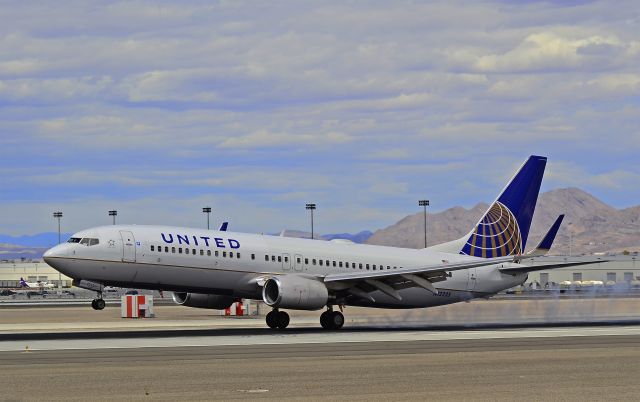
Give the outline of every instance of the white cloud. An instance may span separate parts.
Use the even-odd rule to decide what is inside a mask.
[[[285,147],[294,146],[302,144],[313,145],[322,145],[341,144],[352,141],[351,136],[338,132],[330,132],[317,134],[307,133],[288,133],[280,132],[276,133],[261,129],[248,134],[229,138],[223,141],[219,146],[223,148],[245,148],[268,147]]]
[[[636,151],[640,144],[638,98],[640,54],[636,1],[624,1],[613,7],[604,0],[567,5],[552,2],[527,4],[448,2],[371,3],[283,2],[272,3],[184,1],[179,4],[117,1],[66,4],[28,3],[0,5],[3,21],[0,31],[0,179],[5,189],[0,205],[39,202],[44,211],[64,204],[86,218],[95,213],[80,201],[96,199],[100,208],[124,198],[128,207],[154,211],[139,222],[157,222],[157,216],[175,216],[163,202],[196,210],[207,199],[230,203],[226,210],[243,228],[300,227],[290,216],[304,199],[319,202],[329,231],[380,227],[414,210],[418,194],[434,194],[434,208],[488,201],[529,153],[550,155],[548,183],[562,187],[582,185],[604,193],[607,202],[630,205],[640,196],[637,186],[623,186],[640,172]],[[553,167],[558,160],[573,164],[578,171],[561,174]],[[254,210],[258,203],[264,209],[252,216],[234,215],[233,210]],[[174,220],[197,224],[199,218],[180,212]],[[48,213],[30,223],[34,227],[49,224]],[[3,214],[0,231],[9,226]],[[12,215],[26,211],[13,206]]]
[[[566,37],[551,31],[529,34],[524,40],[513,49],[501,54],[484,55],[478,58],[474,65],[477,70],[484,72],[517,72],[550,71],[573,69],[600,69],[614,66],[619,55],[625,51],[625,44],[614,36],[601,36],[597,35],[576,39]]]

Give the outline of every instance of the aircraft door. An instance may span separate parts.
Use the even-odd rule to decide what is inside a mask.
[[[477,268],[471,268],[466,271],[468,271],[468,275],[467,290],[471,291],[475,290],[477,282]]]
[[[291,268],[291,264],[290,255],[286,253],[283,253],[282,256],[282,266],[283,270],[290,270]]]
[[[303,268],[303,256],[299,254],[296,254],[294,257],[294,269],[297,271],[301,271]]]
[[[123,249],[123,253],[122,262],[136,262],[136,247],[134,235],[131,231],[119,231],[122,239]]]

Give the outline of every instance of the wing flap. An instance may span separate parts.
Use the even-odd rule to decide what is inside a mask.
[[[588,265],[606,262],[609,260],[597,259],[599,260],[583,261],[579,261],[559,263],[554,263],[538,265],[533,265],[529,266],[525,265],[519,265],[514,267],[510,267],[498,268],[502,273],[511,274],[525,273],[546,270],[575,266],[584,265]]]

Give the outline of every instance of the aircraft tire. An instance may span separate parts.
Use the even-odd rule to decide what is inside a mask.
[[[276,311],[270,311],[266,316],[266,323],[269,328],[274,329],[278,327],[277,324],[277,316],[278,312]]]
[[[280,311],[277,316],[277,327],[280,329],[286,329],[290,322],[290,318],[288,314],[286,312]]]
[[[97,306],[97,302],[96,304],[97,300],[95,298],[93,301],[92,299],[91,305],[94,310],[98,310]]]
[[[330,313],[328,321],[329,321],[332,330],[333,329],[340,329],[343,327],[344,323],[344,316],[341,312],[337,311],[334,311]]]
[[[104,300],[105,299],[97,299],[95,300],[96,304],[96,309],[99,310],[103,310],[105,308],[106,304]]]
[[[326,311],[322,313],[320,317],[320,323],[323,329],[331,329],[330,322],[330,317],[329,317],[331,313],[330,311]]]

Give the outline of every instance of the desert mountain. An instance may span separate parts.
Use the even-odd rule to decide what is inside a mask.
[[[527,246],[527,250],[535,246],[557,217],[564,212],[566,216],[550,254],[569,254],[569,246],[571,242],[571,254],[631,250],[640,250],[640,206],[633,207],[619,210],[608,205],[589,194],[577,188],[556,189],[541,194],[536,209]],[[428,244],[433,245],[462,237],[477,223],[489,206],[481,202],[470,210],[460,207],[456,207],[437,213],[427,215],[427,236]],[[407,216],[393,225],[375,232],[365,243],[372,244],[415,248],[424,247],[424,220],[422,212]]]

